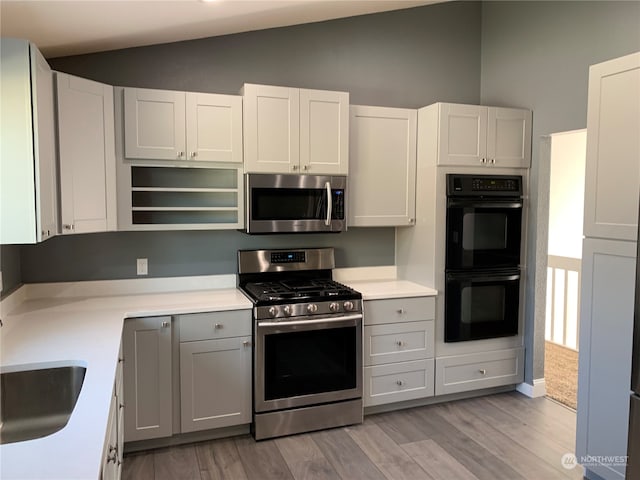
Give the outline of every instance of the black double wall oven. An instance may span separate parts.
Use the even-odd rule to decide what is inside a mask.
[[[523,201],[522,176],[447,174],[447,189],[445,282],[445,342],[458,342],[518,335],[521,272],[520,268]]]

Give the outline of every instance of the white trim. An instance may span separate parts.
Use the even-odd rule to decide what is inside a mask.
[[[535,398],[542,397],[546,395],[546,383],[544,377],[539,379],[534,379],[533,385],[524,382],[517,385],[516,388],[517,391],[531,398]]]
[[[337,268],[333,270],[333,279],[340,282],[368,281],[381,280],[397,280],[397,268],[394,264],[390,266],[355,267],[351,268]]]
[[[95,297],[160,293],[221,289],[226,288],[237,288],[236,274],[227,275],[213,275],[174,277],[111,280],[28,284],[23,286],[21,290],[27,288],[25,296],[27,299],[48,298]]]

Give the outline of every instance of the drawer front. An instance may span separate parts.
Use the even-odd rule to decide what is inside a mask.
[[[524,373],[523,362],[525,349],[519,348],[484,353],[436,358],[436,395],[447,394],[519,383],[523,381]]]
[[[180,338],[181,342],[235,337],[252,335],[251,314],[251,310],[236,310],[232,311],[210,312],[203,313],[182,315],[176,316],[179,320]]]
[[[434,396],[434,359],[416,361],[377,366],[365,367],[364,372],[364,407]]]
[[[430,358],[434,356],[434,321],[419,321],[368,326],[364,326],[364,364],[368,366]]]
[[[406,322],[426,320],[433,320],[435,317],[435,297],[414,297],[410,298],[405,298],[382,300],[364,301],[364,324],[369,325],[384,324],[398,322]]]

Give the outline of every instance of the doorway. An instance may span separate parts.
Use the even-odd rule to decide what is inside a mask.
[[[545,363],[544,373],[547,396],[574,409],[577,407],[577,381],[578,367],[580,280],[582,252],[586,149],[586,129],[576,131],[562,132],[551,135],[549,211],[545,329]]]

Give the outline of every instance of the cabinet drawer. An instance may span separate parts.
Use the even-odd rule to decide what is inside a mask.
[[[373,366],[364,368],[364,407],[371,406],[427,397],[434,395],[434,359],[397,363],[389,365]]]
[[[434,354],[434,321],[420,321],[418,322],[407,322],[368,326],[364,327],[364,364],[368,366],[388,363],[431,358]]]
[[[435,317],[435,297],[414,297],[410,298],[404,298],[383,300],[367,301],[364,302],[364,325],[370,325],[383,324],[397,322],[407,322],[425,320],[433,320]]]
[[[435,385],[436,395],[446,394],[519,383],[523,381],[524,370],[523,368],[524,348],[513,349],[474,354],[436,358],[436,380]]]
[[[178,316],[180,328],[180,342],[244,336],[252,335],[251,320],[251,314],[250,310],[235,310],[231,311],[212,312],[182,315]]]

